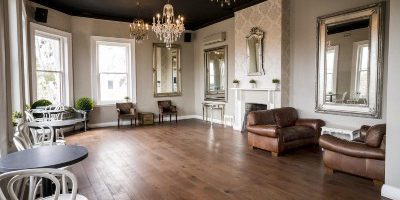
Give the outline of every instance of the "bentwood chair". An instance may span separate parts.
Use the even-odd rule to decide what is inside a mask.
[[[19,189],[20,183],[25,183],[22,185],[24,188],[27,179],[31,180],[27,186],[29,187],[29,200],[52,200],[56,199],[61,200],[89,200],[84,196],[77,193],[78,187],[78,183],[77,179],[74,174],[66,170],[60,169],[52,169],[44,168],[42,169],[32,169],[22,170],[5,173],[0,175],[0,184],[3,185],[7,185],[7,193],[10,196],[7,198],[1,187],[0,190],[0,200],[19,200],[26,199],[26,197],[17,197],[19,191],[25,190],[26,188]],[[53,195],[49,197],[41,198],[37,198],[38,189],[40,188],[42,178],[48,179],[52,182],[55,187],[55,191]],[[70,183],[72,183],[72,190],[70,194],[66,188],[65,184],[68,182],[64,181],[60,182],[59,177],[64,177],[69,180]],[[6,184],[5,181],[9,182]]]
[[[158,101],[159,113],[159,122],[162,123],[163,123],[164,114],[165,115],[169,115],[170,117],[170,122],[173,114],[174,116],[175,114],[175,120],[177,124],[177,107],[172,105],[172,104],[171,100],[165,100],[163,101]]]

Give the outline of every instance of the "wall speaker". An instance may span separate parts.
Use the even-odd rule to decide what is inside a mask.
[[[37,7],[35,11],[35,20],[38,22],[47,23],[47,21],[48,9],[41,8]]]
[[[184,42],[191,42],[192,37],[192,33],[184,33]]]

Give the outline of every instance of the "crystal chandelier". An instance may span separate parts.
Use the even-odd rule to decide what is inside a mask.
[[[231,4],[231,0],[216,0],[217,3],[221,2],[221,7],[225,6],[223,5],[226,4],[228,6],[232,5]],[[233,2],[236,2],[236,0],[233,0]],[[212,3],[214,0],[211,0]]]
[[[175,19],[173,6],[168,2],[164,7],[163,11],[163,15],[157,14],[157,20],[155,16],[153,19],[152,30],[154,31],[157,37],[158,38],[165,43],[167,48],[171,48],[172,43],[174,43],[181,35],[185,30],[184,24],[183,22],[184,18],[179,15],[178,15],[177,19]]]
[[[149,26],[148,24],[144,22],[144,20],[139,18],[139,2],[137,2],[138,12],[138,19],[133,20],[133,21],[130,25],[130,30],[129,28],[130,34],[130,36],[135,39],[136,42],[141,43],[146,37],[148,40],[148,34]]]

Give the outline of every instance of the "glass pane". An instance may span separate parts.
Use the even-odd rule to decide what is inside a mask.
[[[364,70],[368,70],[368,66],[369,62],[368,64],[369,56],[369,50],[368,46],[364,46],[363,48],[362,46],[361,57],[361,69]]]
[[[332,94],[333,92],[333,75],[331,74],[327,74],[326,87],[326,93],[328,94]]]
[[[45,99],[49,100],[54,104],[61,104],[61,73],[49,72],[37,72],[37,99]]]
[[[125,98],[124,97],[128,96],[127,75],[125,74],[100,74],[100,99],[102,102],[123,100]]]
[[[328,50],[326,59],[327,61],[327,73],[333,73],[334,67],[334,63],[335,51],[333,50]]]
[[[360,73],[359,90],[360,96],[361,98],[365,98],[367,94],[368,88],[368,71],[361,71]]]
[[[35,42],[36,64],[36,69],[41,70],[57,71],[61,71],[61,60],[60,43],[60,39],[50,38],[37,35],[35,37]]]
[[[100,44],[99,46],[98,44],[98,54],[99,72],[114,72],[123,73],[127,72],[128,66],[128,47],[123,46],[119,46],[107,45]]]

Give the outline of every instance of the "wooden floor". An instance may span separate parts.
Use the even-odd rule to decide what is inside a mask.
[[[176,199],[199,199],[203,200],[220,199],[261,199],[266,200],[303,199],[307,200],[316,199],[335,199],[342,200],[355,199],[359,200],[380,199],[380,188],[373,185],[372,181],[358,177],[336,172],[331,176],[324,174],[321,151],[317,148],[309,148],[290,153],[278,158],[271,157],[270,153],[260,150],[253,150],[248,148],[246,135],[219,125],[212,126],[199,120],[186,120],[179,121],[178,125],[167,123],[155,126],[94,129],[84,133],[78,133],[67,138],[69,144],[77,144],[89,148],[89,158],[69,168],[77,175],[79,182],[79,192],[92,200],[114,200],[143,199],[147,200]]]

